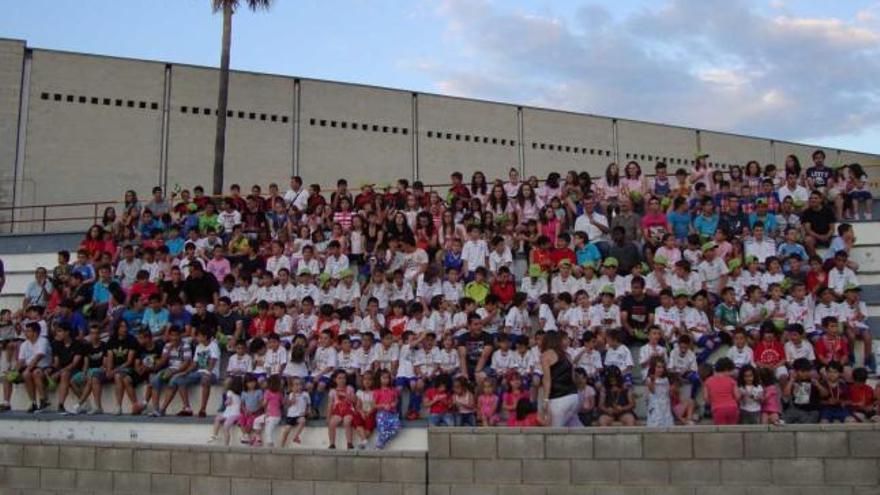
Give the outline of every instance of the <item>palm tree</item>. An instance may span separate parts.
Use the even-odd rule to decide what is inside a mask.
[[[223,12],[222,49],[218,96],[215,145],[215,155],[213,173],[213,195],[220,195],[223,191],[223,184],[225,149],[229,78],[230,49],[231,41],[232,17],[241,4],[245,3],[253,11],[260,9],[268,9],[273,0],[211,0],[214,12]]]

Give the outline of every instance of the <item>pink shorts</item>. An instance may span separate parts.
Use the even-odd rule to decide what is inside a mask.
[[[739,422],[739,408],[734,406],[735,407],[712,408],[713,423],[716,425],[737,425]]]
[[[245,412],[241,414],[238,420],[238,423],[241,428],[246,431],[250,431],[253,427],[254,421],[260,415],[256,413],[249,413]]]

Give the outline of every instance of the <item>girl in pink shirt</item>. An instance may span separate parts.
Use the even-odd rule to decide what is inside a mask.
[[[736,425],[739,421],[739,405],[740,393],[736,380],[731,376],[735,369],[733,361],[726,357],[718,360],[715,365],[715,372],[705,383],[706,401],[711,407],[714,425]]]
[[[401,427],[400,420],[397,413],[398,391],[394,386],[392,377],[389,370],[381,370],[379,377],[380,388],[372,392],[373,396],[376,412],[376,429],[377,433],[376,448],[381,450],[392,439],[396,436]]]

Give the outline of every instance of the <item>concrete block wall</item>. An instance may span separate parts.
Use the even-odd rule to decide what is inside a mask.
[[[687,494],[857,494],[878,493],[880,486],[880,428],[872,425],[836,426],[809,425],[772,428],[763,426],[718,428],[713,426],[679,427],[666,430],[643,428],[578,429],[552,428],[511,429],[487,428],[463,429],[441,428],[429,430],[428,475],[430,495],[450,495],[463,493],[504,494],[647,494],[664,493]]]
[[[373,451],[346,452],[270,449],[257,450],[237,447],[179,446],[121,443],[99,443],[56,441],[38,442],[5,438],[0,445],[0,494],[74,494],[251,495],[424,495],[426,491],[426,462],[424,453],[379,452]]]
[[[683,427],[671,429],[626,428],[591,429],[537,428],[430,428],[427,452],[400,452],[303,450],[126,443],[100,443],[62,440],[36,441],[5,439],[0,445],[0,493],[153,493],[189,495],[276,494],[395,494],[399,495],[518,494],[692,494],[876,494],[880,488],[880,427],[873,425],[821,426],[817,425],[781,427]]]

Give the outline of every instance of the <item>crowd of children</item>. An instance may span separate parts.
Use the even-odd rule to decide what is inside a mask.
[[[19,310],[0,313],[4,392],[0,410],[8,410],[14,384],[22,383],[34,413],[49,408],[49,390],[56,390],[58,412],[102,414],[102,387],[113,386],[116,415],[128,400],[130,413],[163,416],[178,396],[180,416],[206,416],[212,386],[224,385],[221,411],[215,416],[214,437],[229,442],[232,431],[240,428],[242,442],[273,444],[280,425],[280,444],[298,443],[308,420],[325,417],[331,449],[341,429],[348,447],[365,446],[373,434],[380,449],[401,429],[401,420],[425,418],[433,425],[534,426],[548,423],[547,411],[538,406],[542,380],[541,341],[546,332],[560,332],[582,404],[578,416],[583,425],[690,424],[709,414],[717,424],[837,421],[869,421],[877,417],[876,394],[865,382],[875,366],[866,308],[850,254],[855,242],[852,226],[840,220],[872,214],[865,174],[858,163],[831,169],[818,149],[811,167],[802,169],[796,156],[787,157],[784,167],[754,163],[722,173],[709,167],[706,154],[698,153],[691,167],[668,175],[665,163],[657,163],[651,180],[642,175],[639,163],[611,164],[599,179],[584,172],[521,180],[517,171],[491,183],[478,171],[467,184],[458,172],[445,192],[401,179],[394,185],[364,184],[356,195],[342,179],[329,195],[293,176],[285,194],[273,183],[266,194],[256,185],[246,197],[235,184],[226,198],[208,198],[200,187],[176,192],[169,201],[159,187],[147,203],[128,190],[121,212],[110,207],[74,253],[60,252],[54,269],[38,268]],[[640,395],[646,396],[646,417],[637,412]],[[198,385],[198,404],[194,408],[188,394]]]

